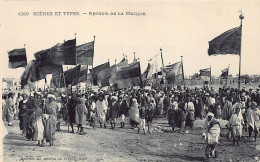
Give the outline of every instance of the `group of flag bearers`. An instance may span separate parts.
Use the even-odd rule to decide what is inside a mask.
[[[163,76],[160,80],[161,83],[166,85],[166,94],[169,95],[168,85],[180,83],[185,86],[183,63],[183,56],[180,61],[170,65],[164,66],[162,54],[162,49],[160,55],[157,55],[149,61],[147,69],[141,75],[140,62],[135,58],[133,63],[129,64],[126,55],[123,60],[117,64],[110,66],[109,62],[93,67],[95,36],[93,41],[82,45],[76,46],[76,39],[65,41],[50,48],[34,53],[35,59],[27,64],[26,53],[25,48],[21,49],[15,49],[9,52],[9,68],[25,67],[25,70],[21,77],[21,83],[22,89],[28,83],[37,81],[45,78],[47,74],[52,74],[52,79],[51,83],[57,88],[64,87],[67,89],[70,84],[71,87],[81,82],[91,82],[91,84],[100,86],[99,88],[109,86],[111,90],[116,91],[120,89],[126,89],[138,86],[142,89],[145,84],[150,82],[153,78],[157,79],[159,74]],[[239,55],[239,93],[236,94],[240,96],[241,47],[242,25],[243,15],[241,14],[239,18],[241,19],[241,25],[225,32],[209,42],[209,46],[208,55],[232,54]],[[145,121],[147,121],[149,133],[152,120],[156,113],[152,112],[159,103],[155,100],[150,100],[142,99],[142,94],[138,102],[134,96],[129,109],[130,125],[139,125],[138,133],[141,127],[145,131]],[[77,119],[79,132],[84,134],[82,123],[85,119],[81,116],[87,112],[84,106],[85,101],[81,96],[79,100],[75,96],[71,94],[71,98],[69,102],[67,111],[68,121],[72,128],[72,132],[74,132],[73,125],[73,118],[75,113],[81,114]],[[99,94],[96,99],[89,99],[91,105],[97,109],[89,111],[91,121],[93,126],[95,126],[95,119],[99,122],[101,127],[106,127],[105,123],[106,119],[106,107],[109,103],[105,103],[105,97]],[[233,136],[239,136],[233,141],[239,141],[241,134],[241,124],[238,114],[242,111],[236,108],[235,114],[230,117],[228,126],[232,128]],[[187,97],[186,108],[183,112],[177,115],[183,116],[180,124],[183,128],[186,121],[192,128],[193,114],[194,106],[189,97]],[[109,115],[110,117],[111,128],[115,127],[115,120],[117,117],[113,112],[114,108],[119,107],[118,96],[110,96],[111,102]],[[174,126],[175,121],[177,114],[177,108],[180,103],[177,98],[171,100],[174,108],[167,113],[170,125]],[[208,132],[214,125],[219,123],[212,119],[218,114],[208,113],[206,120],[206,124]],[[211,76],[211,67],[209,68],[200,70],[200,76]],[[218,143],[218,136],[220,132],[215,131],[215,135],[206,137],[213,137],[213,144]],[[74,65],[76,67],[64,72],[61,65]],[[229,68],[223,70],[221,76],[227,79]],[[124,119],[125,113],[121,113],[121,126],[124,127]],[[157,59],[161,56],[162,66],[158,66]],[[188,111],[190,121],[185,119]],[[72,109],[76,106],[76,112]],[[90,70],[88,66],[93,66]],[[47,113],[51,116],[52,112]],[[211,148],[214,152],[215,147]],[[69,95],[66,90],[66,95]]]

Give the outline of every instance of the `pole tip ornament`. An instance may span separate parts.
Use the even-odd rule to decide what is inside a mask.
[[[242,13],[241,13],[239,17],[241,20],[245,18],[244,17]]]

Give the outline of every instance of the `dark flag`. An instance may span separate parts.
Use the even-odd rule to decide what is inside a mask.
[[[97,81],[97,77],[98,73],[102,72],[101,71],[110,67],[110,63],[108,62],[97,66],[92,69],[90,69],[91,75],[92,73],[93,83],[94,85],[98,85]]]
[[[47,50],[42,50],[35,53],[34,55],[36,59],[37,62],[37,66],[42,73],[49,74],[57,75],[63,72],[62,65],[60,65],[54,64],[49,62],[51,61],[48,61],[48,55],[50,51],[50,49],[45,49]]]
[[[122,62],[120,62],[112,69],[110,78],[109,79],[110,86],[115,85],[113,84],[117,84],[117,71],[120,66],[123,66],[128,65],[128,60],[125,58],[124,58],[120,61]]]
[[[224,69],[222,71],[222,75],[221,73],[220,77],[225,79],[228,78],[229,68]]]
[[[76,49],[77,60],[77,64],[84,65],[93,65],[94,49],[94,41],[87,43],[77,46]]]
[[[78,66],[68,70],[64,72],[65,79],[65,83],[66,85],[67,86],[72,83],[75,78],[76,78],[77,74],[79,74],[81,65],[78,65]],[[63,74],[61,78],[63,79]]]
[[[169,84],[175,84],[179,82],[181,79],[182,81],[182,62],[176,62],[176,63],[166,66],[162,68],[163,77],[166,79]]]
[[[27,63],[26,50],[25,48],[20,48],[22,49],[13,49],[13,50],[8,52],[9,60],[9,68],[15,69],[16,68],[22,67],[26,67]]]
[[[81,71],[80,73],[80,77],[77,78],[73,80],[72,84],[73,86],[78,84],[82,82],[85,82],[89,84],[92,84],[92,77],[91,73],[86,74],[85,71],[83,75]]]
[[[118,67],[117,80],[118,78],[118,88],[127,88],[136,86],[140,86],[141,84],[141,75],[140,66],[140,62],[136,62],[125,66]]]
[[[64,79],[63,74],[64,73],[62,73],[55,75],[53,73],[50,84],[52,86],[50,87],[56,88],[60,88],[65,87],[65,83],[63,77]]]
[[[234,28],[227,31],[223,33],[209,42],[208,56],[209,55],[228,54],[234,54],[238,55],[240,54],[241,44],[241,26]]]
[[[41,64],[44,65],[54,64],[59,65],[76,65],[76,39],[72,39],[74,40],[69,40],[63,43],[59,43],[51,48],[49,49],[43,50],[36,53],[35,54],[35,58],[42,61]]]
[[[77,78],[74,79],[72,83],[73,86],[76,85],[81,82],[86,82],[91,84],[92,82],[92,77],[90,73],[88,73],[88,66],[81,66],[80,71]]]
[[[104,69],[97,74],[97,85],[100,87],[110,86],[109,80],[112,74],[113,69],[116,68],[116,65],[114,65],[108,68]]]
[[[36,60],[32,60],[32,61],[28,63],[21,77],[21,86],[23,89],[25,85],[32,82],[38,81],[45,78],[46,74],[44,73],[40,70],[39,69],[37,65],[37,61]]]
[[[53,86],[59,88],[60,88],[70,85],[68,84],[72,84],[73,80],[75,79],[77,74],[79,74],[80,70],[80,66],[82,65],[77,65],[79,66],[70,69],[64,72],[64,76],[62,73],[57,75],[52,75],[52,79],[51,81]]]
[[[50,59],[53,64],[64,65],[76,65],[76,39],[72,39],[74,40],[70,40],[63,42],[65,43],[60,43],[51,48],[50,54]]]
[[[206,68],[208,69],[201,69],[200,72],[199,76],[203,76],[210,77],[211,73],[210,75],[211,71],[210,73],[210,68]]]

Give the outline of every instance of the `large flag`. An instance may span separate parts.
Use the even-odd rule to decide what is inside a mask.
[[[32,60],[32,61],[28,63],[21,77],[21,86],[23,89],[25,85],[32,82],[38,81],[45,78],[46,74],[39,70],[39,67],[37,66],[37,62],[36,60]]]
[[[70,40],[63,42],[65,43],[59,43],[51,48],[49,49],[43,50],[36,53],[35,52],[35,57],[37,60],[37,58],[42,60],[43,64],[47,64],[66,65],[76,65],[76,39],[72,39],[74,40]]]
[[[111,77],[109,79],[110,86],[111,86],[117,83],[117,74],[118,68],[120,68],[122,66],[128,65],[128,60],[125,58],[124,58],[120,61],[122,62],[120,62],[112,69],[111,73]]]
[[[241,44],[241,26],[234,28],[227,31],[223,33],[209,42],[208,56],[209,55],[228,54],[234,54],[238,55],[240,54]]]
[[[141,83],[141,77],[140,62],[136,62],[128,65],[119,67],[118,70],[117,76],[118,82],[118,88],[127,88],[137,86],[142,86]]]
[[[99,87],[111,86],[110,85],[109,80],[111,76],[111,74],[113,70],[116,66],[117,65],[114,65],[108,68],[104,69],[97,74],[97,83]]]
[[[199,76],[203,76],[210,77],[211,73],[210,68],[206,68],[208,69],[201,69],[200,72]]]
[[[26,67],[27,63],[26,50],[25,48],[20,48],[22,49],[13,49],[13,50],[8,52],[9,62],[9,68],[15,69],[16,68],[22,67]]]
[[[77,46],[76,49],[77,60],[77,64],[84,65],[93,65],[94,49],[94,41],[87,43]]]
[[[63,72],[62,65],[59,65],[51,63],[48,60],[48,55],[50,51],[50,49],[45,49],[47,50],[42,50],[35,53],[34,55],[36,59],[37,63],[37,65],[40,71],[46,74],[50,74],[57,75]]]
[[[173,84],[178,82],[178,81],[182,80],[182,63],[181,61],[170,65],[168,65],[162,68],[163,77],[166,79],[169,84]]]
[[[225,79],[228,78],[229,68],[226,68],[222,70],[222,75],[221,73],[220,77]]]
[[[68,70],[64,72],[64,76],[62,73],[58,75],[52,75],[52,79],[51,81],[54,86],[58,88],[64,87],[69,85],[72,84],[77,75],[78,73],[79,75],[81,65],[78,65],[78,66]]]
[[[161,71],[162,63],[160,55],[159,54],[155,56],[150,60],[150,66],[147,76],[147,78],[149,78],[153,76],[153,74],[157,73]]]
[[[90,71],[92,75],[93,83],[94,85],[98,85],[97,81],[98,73],[102,72],[101,71],[110,67],[110,63],[108,62],[97,66],[92,69],[90,69]]]

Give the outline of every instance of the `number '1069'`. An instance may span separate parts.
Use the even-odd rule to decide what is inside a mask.
[[[19,11],[18,16],[29,16],[29,12],[20,12]]]

